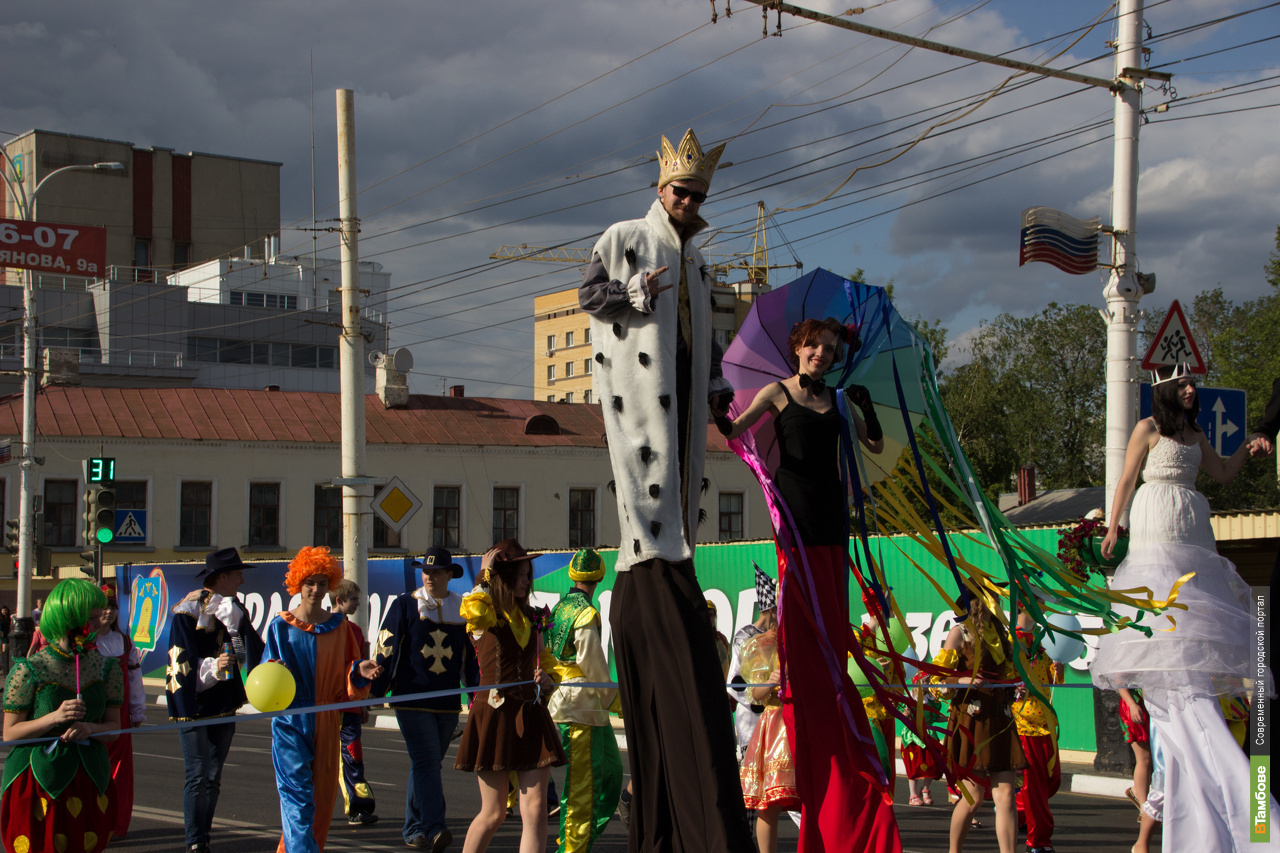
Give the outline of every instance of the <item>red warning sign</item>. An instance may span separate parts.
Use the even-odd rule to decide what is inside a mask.
[[[1145,370],[1155,370],[1160,367],[1173,366],[1180,363],[1186,365],[1193,374],[1207,374],[1207,367],[1191,334],[1189,326],[1178,301],[1174,299],[1140,366]]]

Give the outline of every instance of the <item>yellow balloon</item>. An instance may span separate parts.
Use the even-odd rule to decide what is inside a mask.
[[[261,663],[251,671],[245,682],[246,696],[255,709],[262,712],[278,711],[288,708],[293,701],[296,691],[295,678],[283,664],[274,661]]]

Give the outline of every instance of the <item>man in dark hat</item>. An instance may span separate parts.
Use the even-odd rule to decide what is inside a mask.
[[[235,591],[244,583],[243,570],[256,567],[243,562],[235,548],[226,548],[206,555],[205,567],[197,576],[203,587],[189,594],[173,608],[170,626],[166,691],[170,720],[189,721],[227,717],[228,723],[178,729],[185,767],[183,800],[186,848],[191,853],[208,853],[212,822],[220,790],[221,773],[234,736],[234,713],[247,702],[243,680],[247,670],[261,660],[264,647]],[[223,649],[229,642],[236,654],[224,654]]]
[[[461,684],[476,685],[480,677],[474,649],[466,634],[466,625],[461,613],[462,595],[449,590],[450,579],[462,578],[463,570],[444,547],[432,547],[413,566],[421,569],[422,586],[410,594],[399,596],[389,605],[373,649],[376,662],[384,673],[374,681],[371,696],[394,696],[448,690],[453,692],[440,697],[391,703],[412,764],[407,787],[405,820],[402,833],[406,845],[439,853],[451,843],[453,837],[445,822],[445,800],[441,777],[441,763],[459,719]]]

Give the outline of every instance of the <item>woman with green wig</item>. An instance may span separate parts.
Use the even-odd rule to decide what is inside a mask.
[[[38,743],[13,747],[5,760],[0,801],[0,839],[9,853],[73,850],[98,853],[108,845],[115,814],[109,791],[110,768],[105,739],[94,735],[119,729],[124,687],[120,666],[107,666],[94,646],[101,613],[107,603],[104,593],[88,580],[68,579],[57,584],[47,597],[38,628],[50,644],[26,658],[15,661],[5,686],[3,735],[5,742],[41,739]]]

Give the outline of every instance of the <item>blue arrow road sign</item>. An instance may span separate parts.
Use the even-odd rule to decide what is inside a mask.
[[[1247,437],[1246,425],[1247,411],[1246,391],[1238,389],[1199,387],[1197,391],[1200,402],[1200,411],[1197,421],[1210,443],[1221,456],[1227,457],[1235,453]],[[1140,386],[1140,417],[1149,417],[1151,413],[1151,386],[1145,383]]]

